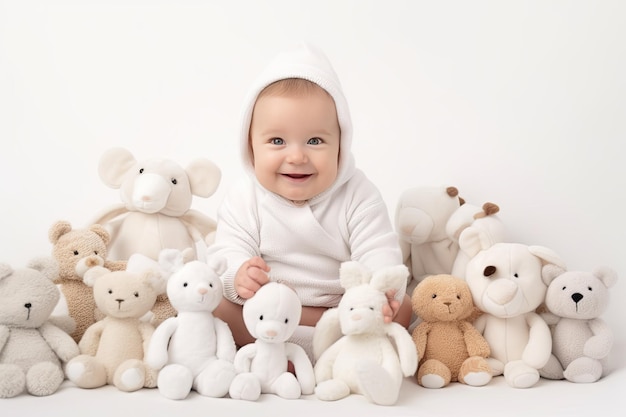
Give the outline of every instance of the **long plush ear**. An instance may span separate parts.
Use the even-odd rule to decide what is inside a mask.
[[[356,261],[349,261],[341,263],[339,273],[341,286],[346,289],[369,282],[371,277],[371,272],[363,265]]]
[[[122,185],[123,179],[126,174],[135,164],[136,160],[130,151],[124,148],[115,147],[108,150],[100,157],[98,168],[98,172],[101,179],[105,184],[111,188],[117,189]]]
[[[208,197],[216,191],[221,179],[221,171],[217,165],[211,161],[206,159],[196,159],[191,162],[185,170],[187,174],[191,189],[192,194],[202,197]]]
[[[611,268],[604,266],[593,269],[593,275],[600,279],[607,288],[611,287],[617,282],[618,276],[616,271]]]
[[[342,337],[342,334],[340,325],[338,308],[332,308],[325,311],[315,326],[312,341],[312,349],[315,360],[319,359],[325,350]]]
[[[383,268],[374,272],[370,281],[370,285],[377,290],[384,293],[389,290],[394,289],[401,288],[402,286],[406,286],[409,275],[409,271],[406,265],[400,264],[394,266]]]
[[[59,273],[59,269],[58,262],[52,257],[39,257],[31,260],[27,265],[28,267],[36,270],[40,272],[49,279],[53,280],[57,277]]]

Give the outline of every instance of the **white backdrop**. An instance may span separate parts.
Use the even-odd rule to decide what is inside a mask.
[[[619,1],[361,1],[84,1],[0,1],[0,155],[2,211],[0,218],[0,260],[19,267],[33,257],[51,253],[46,231],[56,220],[67,219],[76,227],[84,226],[101,210],[119,201],[118,191],[107,188],[97,176],[98,157],[111,146],[126,146],[138,159],[167,155],[184,166],[196,156],[208,157],[220,166],[224,175],[218,192],[207,200],[195,198],[193,207],[213,216],[225,192],[240,173],[236,142],[239,110],[247,86],[275,53],[294,40],[309,40],[325,50],[343,82],[351,108],[355,130],[354,151],[358,164],[381,189],[392,214],[401,191],[417,185],[455,185],[470,203],[496,202],[513,241],[547,246],[559,253],[571,269],[591,269],[602,264],[614,267],[620,275],[606,318],[623,340],[626,334],[620,319],[626,315],[626,262],[625,249],[626,165],[621,143],[626,135],[626,3]]]

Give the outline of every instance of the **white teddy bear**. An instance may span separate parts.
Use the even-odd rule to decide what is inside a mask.
[[[529,246],[518,243],[497,243],[491,246],[483,247],[480,239],[475,239],[470,246],[462,249],[473,255],[467,265],[465,278],[470,288],[475,305],[483,312],[474,322],[475,327],[483,334],[491,349],[491,355],[488,359],[494,376],[503,374],[507,383],[512,387],[525,388],[533,386],[540,378],[538,370],[545,366],[550,357],[552,345],[551,335],[547,323],[534,311],[543,303],[552,275],[547,273],[546,267],[552,264],[565,269],[562,261],[554,251],[542,246]]]
[[[229,392],[231,398],[253,401],[257,400],[261,393],[272,393],[286,399],[297,399],[303,394],[312,394],[315,386],[315,378],[312,365],[304,349],[295,343],[287,342],[299,325],[302,307],[297,294],[283,283],[271,282],[261,287],[243,306],[243,318],[248,331],[257,340],[240,348],[235,357],[235,366],[238,372],[231,385]],[[287,370],[289,360],[293,364],[295,375]]]
[[[319,399],[330,401],[341,399],[352,393],[364,395],[371,402],[381,405],[393,405],[397,400],[403,379],[416,373],[418,362],[417,350],[408,331],[398,323],[385,323],[382,308],[388,302],[385,292],[405,284],[409,273],[405,264],[382,269],[372,273],[357,262],[350,261],[342,264],[340,270],[340,283],[346,290],[338,306],[326,311],[316,325],[313,340],[314,355],[319,358],[315,364],[316,386],[315,393]]]
[[[236,351],[235,341],[227,324],[212,314],[223,298],[221,282],[219,276],[226,270],[226,259],[219,257],[211,257],[205,262],[195,260],[185,263],[185,253],[174,249],[161,251],[159,262],[165,270],[172,271],[167,283],[167,294],[172,305],[177,311],[177,315],[166,320],[158,326],[152,337],[146,357],[146,362],[155,369],[160,370],[157,383],[160,393],[170,399],[185,399],[192,389],[205,396],[214,397],[222,397],[227,394],[235,373],[233,362]]]
[[[609,301],[609,288],[613,286],[617,280],[617,274],[612,268],[600,267],[591,272],[579,271],[566,271],[556,268],[551,270],[555,277],[548,288],[545,303],[549,311],[542,314],[547,323],[551,325],[553,337],[552,355],[549,362],[540,372],[542,377],[553,379],[565,379],[578,383],[590,383],[599,380],[607,370],[607,360],[613,344],[613,334],[611,329],[600,317],[607,308]]]

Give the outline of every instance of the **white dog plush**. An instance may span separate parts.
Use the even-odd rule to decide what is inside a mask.
[[[253,401],[258,399],[262,393],[271,393],[286,399],[298,399],[303,394],[312,394],[315,386],[315,378],[310,360],[302,347],[287,341],[299,325],[302,309],[301,303],[296,293],[286,285],[275,282],[271,282],[261,287],[243,306],[243,319],[248,330],[256,341],[240,348],[235,357],[235,366],[238,373],[231,385],[229,392],[231,398]],[[295,374],[288,372],[288,361],[293,363]]]
[[[564,271],[557,268],[552,269],[555,277],[548,288],[545,303],[549,311],[541,315],[553,329],[553,354],[548,363],[540,372],[542,377],[553,379],[566,379],[571,382],[582,383],[595,382],[603,376],[607,369],[608,356],[613,346],[613,331],[600,317],[609,305],[609,288],[613,286],[617,280],[617,274],[613,269],[606,267],[599,267],[590,272],[586,271]]]
[[[552,276],[546,273],[546,267],[553,264],[565,269],[564,264],[554,251],[542,246],[529,246],[517,243],[497,243],[488,247],[481,246],[481,239],[471,239],[472,244],[461,248],[472,256],[467,265],[465,278],[469,286],[476,306],[485,313],[477,318],[473,325],[483,334],[491,349],[491,356],[488,361],[493,371],[494,376],[504,374],[505,379],[510,386],[518,388],[527,388],[533,386],[540,378],[538,370],[545,366],[550,357],[552,344],[550,331],[547,324],[535,311],[543,302],[547,288]]]
[[[403,377],[411,376],[416,372],[418,363],[417,350],[408,331],[398,323],[385,323],[382,308],[388,301],[385,292],[405,284],[409,273],[405,264],[379,270],[372,273],[356,262],[343,262],[340,271],[340,282],[346,291],[337,307],[326,311],[316,326],[313,339],[313,349],[315,357],[319,357],[315,365],[315,372],[317,385],[315,392],[319,399],[330,401],[343,398],[352,393],[364,395],[371,402],[382,405],[392,405],[397,401]]]
[[[177,315],[166,320],[157,327],[151,339],[146,358],[146,362],[152,367],[160,370],[157,383],[160,393],[170,399],[185,399],[192,389],[205,396],[214,397],[225,397],[235,374],[233,362],[236,350],[234,339],[227,324],[211,314],[223,298],[221,282],[219,276],[226,268],[226,262],[224,258],[209,257],[206,262],[196,260],[184,263],[185,253],[174,249],[165,249],[159,257],[159,263],[165,271],[172,271],[167,283],[167,294],[172,305],[177,311]]]

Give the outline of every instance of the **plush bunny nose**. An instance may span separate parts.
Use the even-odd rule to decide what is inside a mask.
[[[353,321],[357,321],[362,319],[362,316],[359,314],[353,314],[351,317],[351,318]]]
[[[207,293],[208,292],[207,288],[202,287],[198,289],[199,294],[203,295]]]
[[[277,334],[278,333],[274,330],[267,330],[266,333],[267,336],[270,337],[275,337]]]

